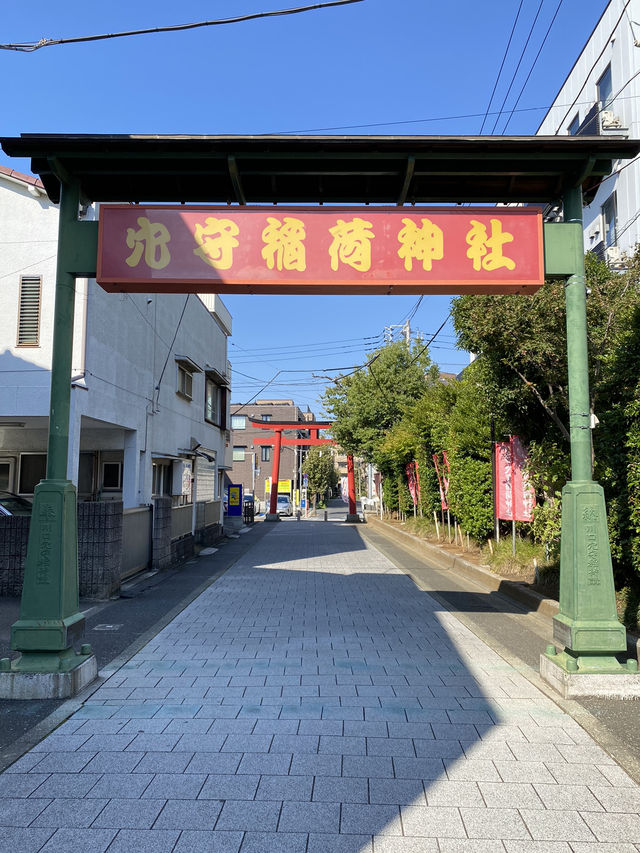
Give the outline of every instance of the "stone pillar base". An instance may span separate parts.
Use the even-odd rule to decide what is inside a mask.
[[[618,673],[576,672],[570,672],[546,654],[542,654],[540,660],[540,675],[543,680],[552,687],[565,699],[584,697],[596,697],[626,699],[632,699],[640,697],[640,673],[630,673],[621,665]]]
[[[281,520],[279,515],[276,513],[267,513],[265,517],[265,521],[270,522],[278,522]]]
[[[93,655],[83,659],[80,664],[64,672],[46,672],[0,671],[0,699],[14,699],[18,700],[41,699],[60,699],[72,697],[93,681],[97,676],[97,658]]]
[[[359,523],[362,521],[357,513],[355,514],[347,514],[347,516],[345,522],[348,523]]]

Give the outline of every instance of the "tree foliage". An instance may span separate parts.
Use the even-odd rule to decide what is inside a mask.
[[[333,489],[337,484],[337,473],[334,462],[333,456],[326,447],[313,446],[307,453],[302,468],[303,473],[307,475],[308,481],[308,493],[312,496],[314,509],[316,504],[317,496],[325,494],[329,489]]]

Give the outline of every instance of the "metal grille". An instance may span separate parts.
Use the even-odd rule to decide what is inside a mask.
[[[17,345],[39,346],[41,288],[41,277],[22,277],[20,284],[20,294]]]

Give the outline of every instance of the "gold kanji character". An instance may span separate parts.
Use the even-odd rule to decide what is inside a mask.
[[[348,265],[359,271],[369,271],[371,264],[371,240],[376,236],[369,229],[373,226],[371,222],[355,217],[350,223],[341,219],[337,219],[337,224],[328,230],[334,239],[329,249],[332,270],[337,271],[340,262]]]
[[[269,269],[276,267],[280,272],[282,269],[304,271],[306,268],[306,260],[305,247],[303,242],[306,236],[304,224],[301,220],[291,217],[284,217],[282,222],[274,217],[267,217],[268,224],[262,233],[262,238],[266,245],[262,249],[262,256],[266,261]]]
[[[488,236],[486,226],[476,220],[471,220],[472,227],[467,234],[466,241],[470,247],[467,251],[467,257],[473,260],[474,270],[478,271],[482,268],[490,271],[502,267],[512,270],[517,266],[513,260],[503,255],[503,245],[514,240],[512,233],[502,231],[502,224],[500,220],[491,218],[491,236]]]
[[[428,218],[423,218],[421,227],[409,218],[403,218],[404,227],[398,235],[398,240],[402,244],[398,252],[399,257],[404,259],[404,265],[407,272],[412,270],[413,259],[423,262],[423,270],[431,271],[433,260],[441,260],[443,256],[443,231]]]
[[[233,262],[233,249],[240,244],[235,238],[239,233],[239,227],[232,220],[207,216],[205,220],[206,226],[196,222],[194,236],[199,248],[193,250],[195,255],[199,256],[206,263],[217,269],[229,270]]]
[[[151,223],[147,217],[137,217],[137,223],[139,227],[137,231],[131,227],[127,229],[126,243],[128,247],[134,251],[125,261],[131,267],[136,267],[144,255],[146,265],[154,269],[163,269],[170,263],[170,253],[167,246],[170,236],[168,229],[162,223]]]

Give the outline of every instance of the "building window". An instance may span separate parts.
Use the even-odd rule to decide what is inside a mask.
[[[211,378],[206,378],[205,383],[205,419],[210,422],[215,424],[219,424],[220,408],[220,388]]]
[[[164,463],[154,462],[152,466],[152,493],[154,496],[171,495],[171,468],[169,464]]]
[[[261,462],[269,462],[271,459],[271,446],[267,446],[263,445],[261,448]]]
[[[20,285],[17,342],[17,346],[39,346],[41,291],[41,277],[21,277]]]
[[[261,416],[261,420],[264,422],[270,422],[272,419],[272,415],[270,414],[262,414]]]
[[[46,475],[46,466],[47,454],[31,454],[27,453],[20,455],[19,490],[19,494],[33,494],[35,487]]]
[[[231,420],[231,430],[240,430],[246,428],[246,416],[232,415]]]
[[[232,460],[235,462],[241,462],[245,461],[246,446],[234,446],[233,451]]]
[[[612,88],[611,66],[609,64],[597,83],[597,98],[601,111],[607,108],[611,102]]]
[[[102,488],[105,490],[121,490],[122,486],[122,462],[104,462],[102,468]]]
[[[604,244],[605,248],[616,245],[617,241],[616,228],[616,196],[614,192],[605,202],[602,206],[602,214],[604,230]]]
[[[578,132],[580,125],[579,114],[578,112],[568,126],[567,131],[568,135],[572,136],[576,136]]]
[[[177,369],[178,373],[177,388],[177,393],[189,400],[191,400],[193,395],[193,373],[181,364],[178,364]]]

